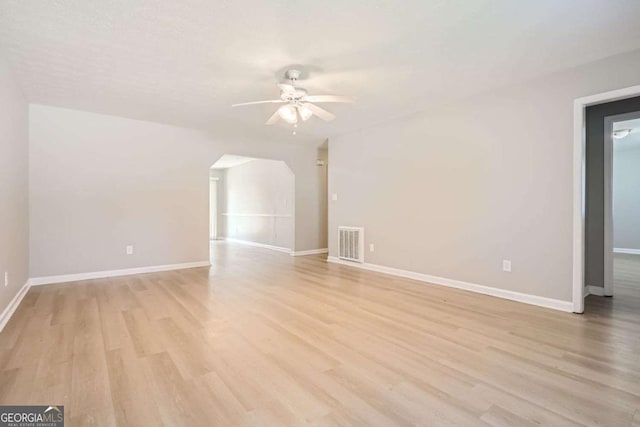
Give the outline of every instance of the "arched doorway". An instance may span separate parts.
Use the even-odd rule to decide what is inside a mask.
[[[285,161],[225,154],[211,166],[209,175],[210,189],[210,235],[211,245],[218,245],[223,241],[228,241],[290,253],[294,249],[295,235],[295,176]],[[211,254],[216,252],[212,246]]]

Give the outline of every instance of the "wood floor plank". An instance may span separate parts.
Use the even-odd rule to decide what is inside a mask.
[[[115,421],[117,425],[125,426],[142,425],[163,425],[159,411],[150,389],[150,382],[146,376],[144,359],[138,358],[133,348],[124,348],[107,351],[107,366],[109,378],[109,387],[113,404]]]
[[[320,256],[294,257],[268,250],[227,243],[214,244],[212,267],[32,287],[0,336],[0,404],[64,404],[69,425],[122,426],[152,425],[183,426],[298,426],[488,425],[495,426],[640,426],[640,256],[617,254],[614,298],[588,296],[585,315],[575,315],[328,263]]]

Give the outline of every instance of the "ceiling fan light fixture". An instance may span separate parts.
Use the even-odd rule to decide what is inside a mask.
[[[296,108],[292,105],[288,104],[281,107],[278,110],[280,117],[288,123],[293,124],[297,123],[298,120]]]
[[[309,119],[313,114],[312,110],[305,105],[302,105],[298,107],[298,111],[303,121],[305,121]]]
[[[614,139],[620,139],[624,138],[630,134],[631,133],[631,129],[618,129],[620,130],[615,130],[612,135]]]
[[[286,83],[276,83],[280,90],[280,98],[271,100],[247,102],[232,105],[232,107],[245,106],[259,104],[282,104],[269,118],[264,125],[273,125],[281,119],[290,124],[295,125],[301,121],[306,121],[313,116],[328,123],[337,117],[330,112],[319,106],[315,103],[348,103],[353,102],[352,97],[332,95],[314,95],[310,96],[305,88],[297,86],[297,82],[302,74],[299,70],[293,69],[289,69],[285,74],[286,79],[290,81]]]

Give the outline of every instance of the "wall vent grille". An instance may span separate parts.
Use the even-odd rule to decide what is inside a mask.
[[[364,228],[360,227],[355,227],[339,226],[339,258],[342,259],[362,263],[364,263]]]

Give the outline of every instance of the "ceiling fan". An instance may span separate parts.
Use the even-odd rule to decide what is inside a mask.
[[[295,85],[301,74],[301,71],[296,69],[288,69],[284,75],[291,83],[280,83],[277,85],[280,89],[280,99],[233,104],[232,107],[260,104],[284,104],[266,121],[265,125],[271,125],[282,119],[286,122],[297,126],[299,119],[306,121],[314,115],[325,121],[330,121],[335,119],[335,115],[313,103],[348,103],[353,102],[352,98],[344,96],[322,95],[309,95],[306,89]]]

